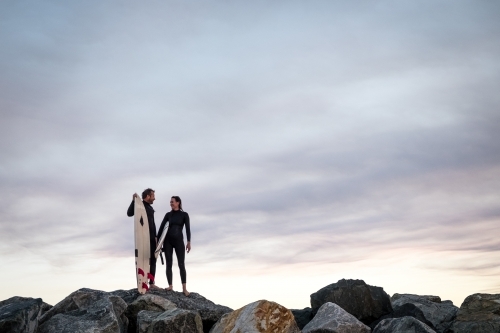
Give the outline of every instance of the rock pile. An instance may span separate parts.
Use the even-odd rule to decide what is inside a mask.
[[[70,333],[160,333],[300,333],[360,333],[500,333],[500,294],[475,294],[466,298],[459,309],[450,301],[443,301],[437,296],[423,296],[408,294],[394,294],[391,299],[382,288],[368,285],[363,280],[346,280],[342,279],[319,290],[311,295],[311,307],[300,310],[290,310],[277,303],[264,300],[254,302],[234,311],[226,306],[218,305],[196,293],[191,293],[189,297],[174,291],[155,290],[141,296],[136,289],[107,292],[83,288],[74,292],[53,307],[45,303],[41,299],[14,297],[0,302],[0,333],[46,333],[51,332]]]

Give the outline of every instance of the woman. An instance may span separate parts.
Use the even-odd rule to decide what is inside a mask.
[[[173,250],[175,249],[178,265],[179,266],[184,295],[188,297],[189,293],[186,288],[186,273],[184,261],[185,257],[185,249],[189,253],[191,249],[191,245],[190,243],[191,237],[189,215],[183,211],[180,197],[176,196],[172,196],[170,201],[171,211],[166,214],[162,222],[157,236],[160,237],[167,222],[169,222],[168,230],[164,241],[162,250],[165,254],[167,264],[166,273],[169,286],[166,290],[173,290],[172,279]],[[187,244],[186,246],[184,245],[183,234],[182,232],[184,225],[186,226]]]

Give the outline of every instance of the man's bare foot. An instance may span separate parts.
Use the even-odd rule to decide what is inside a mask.
[[[152,290],[160,290],[162,289],[154,284],[150,284],[149,288]]]
[[[184,288],[183,293],[186,297],[190,295],[190,293],[185,289]]]
[[[173,290],[173,286],[168,286],[170,287],[164,289],[167,291],[172,291]]]

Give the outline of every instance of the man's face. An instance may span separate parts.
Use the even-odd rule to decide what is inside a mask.
[[[145,199],[143,200],[146,202],[150,204],[152,204],[154,202],[155,198],[155,194],[153,191],[151,194],[147,195]]]

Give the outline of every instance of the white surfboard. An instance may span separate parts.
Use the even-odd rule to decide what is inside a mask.
[[[140,294],[145,294],[149,288],[148,285],[148,278],[153,279],[150,273],[150,241],[148,220],[145,208],[142,200],[136,196],[134,206],[134,225],[135,247],[135,259],[136,267],[137,287]]]
[[[163,244],[168,230],[169,225],[169,221],[167,221],[163,231],[161,235],[159,241],[158,239],[157,247],[154,254],[156,259],[158,256],[159,255]],[[162,262],[163,264],[163,260],[162,258]]]

